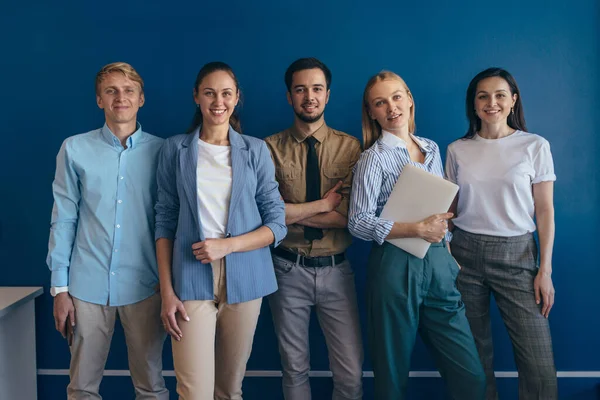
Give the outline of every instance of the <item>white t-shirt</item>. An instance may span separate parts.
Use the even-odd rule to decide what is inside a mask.
[[[516,236],[535,231],[536,227],[534,220],[534,205],[532,185],[540,182],[556,180],[549,142],[538,135],[517,130],[509,136],[498,139],[485,139],[477,135],[472,139],[460,139],[448,145],[446,164],[446,178],[460,186],[457,216],[452,222],[461,229],[472,233],[506,237]]]
[[[199,139],[198,144],[197,183],[198,209],[204,234],[206,238],[221,238],[225,237],[231,193],[232,182],[231,151],[230,146],[220,146],[207,143]]]

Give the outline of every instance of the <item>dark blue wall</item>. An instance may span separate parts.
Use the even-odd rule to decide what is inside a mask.
[[[330,126],[360,137],[360,100],[367,78],[382,69],[390,69],[402,75],[415,95],[418,134],[436,140],[442,149],[465,131],[464,92],[471,77],[482,69],[496,65],[511,70],[521,86],[529,129],[550,140],[556,166],[556,233],[554,275],[557,296],[551,319],[558,371],[600,371],[599,266],[597,259],[600,193],[599,126],[600,120],[599,2],[595,0],[504,1],[362,2],[220,1],[184,2],[178,1],[60,2],[4,1],[0,9],[0,128],[2,144],[0,151],[0,267],[0,285],[49,286],[49,272],[45,264],[52,198],[51,190],[56,154],[65,137],[102,126],[103,115],[94,102],[94,75],[101,66],[112,61],[130,61],[146,81],[146,104],[138,116],[146,131],[165,137],[185,131],[194,110],[192,88],[196,73],[206,61],[221,60],[230,63],[238,75],[244,95],[242,118],[245,133],[262,138],[289,126],[293,115],[286,101],[283,72],[298,57],[317,56],[333,70],[333,84],[326,116]],[[53,327],[51,297],[47,294],[37,301],[38,369],[68,369],[68,348]],[[279,360],[268,309],[263,309],[249,370],[279,370]],[[560,378],[561,399],[592,399],[598,396],[600,379],[596,378]],[[515,371],[510,344],[497,313],[493,314],[497,371]],[[247,399],[280,399],[279,378],[247,378],[244,387]],[[416,378],[412,379],[411,399],[443,399],[443,381],[435,378]],[[66,376],[43,375],[39,377],[40,400],[63,399]],[[129,378],[107,376],[102,384],[106,399],[133,398]],[[350,251],[362,305],[367,243],[355,243]],[[127,370],[127,364],[122,330],[117,331],[106,369]],[[329,370],[324,345],[315,323],[312,344],[314,370]],[[413,370],[434,370],[434,364],[421,343],[415,351]],[[330,399],[331,383],[327,378],[314,378],[314,399]],[[516,379],[500,379],[500,387],[507,398],[516,398]],[[173,370],[169,344],[165,348],[165,370]],[[372,399],[372,379],[365,378],[366,398]],[[372,370],[368,359],[364,370]],[[175,378],[168,378],[171,389]]]

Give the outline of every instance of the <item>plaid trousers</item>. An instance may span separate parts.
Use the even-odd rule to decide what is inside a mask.
[[[502,237],[474,234],[455,228],[451,245],[451,252],[462,268],[457,279],[457,285],[466,308],[466,313],[487,379],[486,400],[497,400],[497,393],[493,362],[493,347],[490,314],[490,294],[494,295],[495,300],[511,340],[515,359],[519,375],[519,400],[550,400],[557,399],[557,381],[549,323],[541,313],[541,305],[535,304],[534,282],[538,269],[537,245],[532,233],[514,237]]]

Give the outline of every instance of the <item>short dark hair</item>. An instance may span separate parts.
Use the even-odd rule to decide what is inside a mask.
[[[469,127],[462,139],[470,139],[474,137],[477,132],[481,129],[481,121],[474,109],[474,104],[478,83],[483,80],[492,77],[499,77],[505,80],[509,86],[511,91],[511,95],[517,94],[517,98],[513,110],[508,116],[507,123],[511,128],[523,131],[527,131],[520,91],[515,79],[509,72],[501,68],[493,67],[485,70],[477,74],[471,81],[467,89],[466,96],[466,115],[469,122]]]
[[[308,58],[302,58],[295,61],[290,65],[286,71],[285,76],[285,82],[288,92],[291,92],[291,87],[294,73],[300,71],[310,69],[320,69],[325,76],[327,88],[325,89],[329,89],[331,84],[332,76],[331,72],[327,66],[323,62],[313,57]]]

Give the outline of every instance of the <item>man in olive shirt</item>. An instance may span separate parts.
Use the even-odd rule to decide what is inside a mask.
[[[276,168],[276,176],[286,207],[287,236],[280,246],[272,251],[279,290],[268,298],[278,339],[283,371],[283,391],[286,400],[309,400],[311,396],[309,377],[310,364],[309,343],[309,324],[311,307],[315,306],[318,319],[326,339],[334,386],[333,399],[362,399],[362,367],[363,355],[353,271],[343,252],[351,243],[351,237],[347,229],[347,213],[352,170],[360,155],[360,143],[356,138],[330,128],[325,123],[323,114],[330,95],[331,71],[316,58],[305,58],[293,62],[286,72],[287,98],[295,113],[294,126],[266,139]]]

